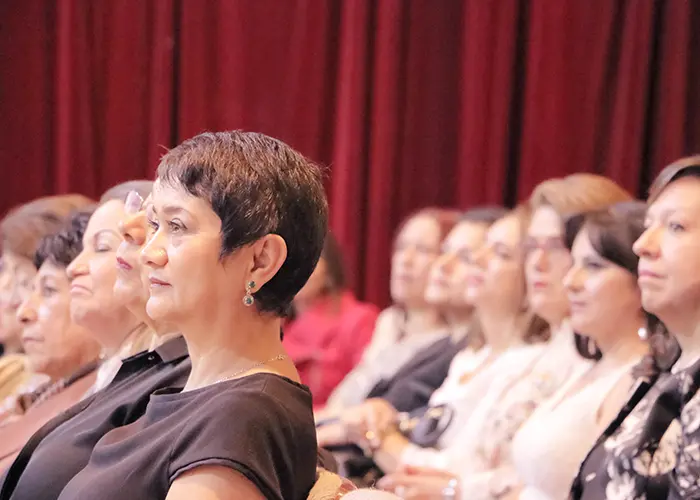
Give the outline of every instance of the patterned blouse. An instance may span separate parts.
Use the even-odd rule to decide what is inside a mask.
[[[670,473],[676,465],[676,458],[680,433],[679,415],[681,402],[680,393],[681,374],[664,373],[654,382],[643,381],[638,384],[629,401],[599,439],[584,460],[574,481],[571,492],[571,499],[594,500],[641,500],[664,499],[668,496]]]

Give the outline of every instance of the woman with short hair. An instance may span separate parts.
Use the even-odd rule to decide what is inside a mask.
[[[142,262],[148,267],[151,292],[146,309],[152,319],[173,325],[186,339],[193,367],[184,389],[163,389],[152,395],[143,416],[132,424],[110,431],[95,445],[89,463],[66,486],[58,497],[63,500],[141,498],[174,500],[222,498],[227,497],[305,499],[315,481],[317,455],[311,393],[300,384],[296,370],[284,352],[279,334],[281,321],[294,296],[310,276],[319,257],[327,229],[327,205],[319,168],[282,142],[260,134],[240,132],[202,133],[168,152],[161,161],[148,216],[154,232],[142,252]]]

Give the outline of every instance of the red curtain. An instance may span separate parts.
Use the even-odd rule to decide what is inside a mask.
[[[163,149],[201,131],[234,128],[255,130],[279,137],[327,167],[327,187],[332,210],[331,225],[345,247],[353,286],[362,296],[384,306],[388,301],[388,265],[394,228],[408,213],[427,205],[466,207],[482,203],[513,203],[525,197],[535,184],[546,178],[578,171],[602,172],[641,196],[658,169],[676,157],[700,150],[700,66],[693,62],[700,60],[700,6],[695,2],[644,0],[441,0],[157,0],[28,0],[0,3],[0,163],[4,176],[0,185],[0,210],[45,193],[77,191],[93,195],[125,179],[151,177]]]

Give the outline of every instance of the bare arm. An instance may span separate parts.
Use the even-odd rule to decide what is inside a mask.
[[[240,500],[261,500],[265,498],[255,485],[238,472],[226,467],[215,465],[204,465],[187,472],[178,477],[171,485],[165,500],[227,500],[233,498]]]

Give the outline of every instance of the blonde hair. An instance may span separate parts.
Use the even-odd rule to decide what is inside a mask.
[[[577,173],[566,177],[549,179],[536,186],[531,195],[528,204],[533,211],[543,206],[548,206],[553,208],[563,220],[575,214],[602,209],[619,202],[634,200],[632,195],[609,178],[594,174],[586,173]]]

